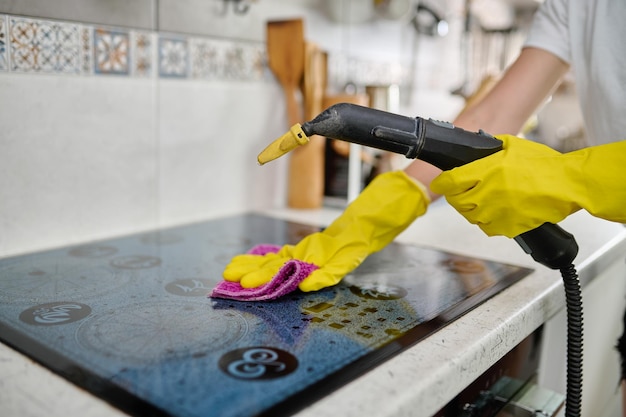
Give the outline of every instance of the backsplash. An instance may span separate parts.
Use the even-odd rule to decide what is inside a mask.
[[[0,71],[32,73],[90,75],[107,75],[204,80],[230,80],[247,81],[270,80],[272,76],[266,65],[265,45],[259,42],[227,40],[171,33],[105,27],[94,25],[31,18],[0,14]],[[349,83],[360,85],[374,85],[407,84],[410,73],[408,65],[396,62],[390,63],[344,56],[330,53],[329,58],[329,86],[339,89]]]
[[[6,48],[7,38],[6,31],[7,25],[6,20],[6,16],[0,14],[0,71],[4,71],[8,68],[7,55],[7,46]]]
[[[255,157],[257,150],[284,130],[286,124],[282,92],[265,63],[265,45],[261,42],[240,40],[23,16],[1,13],[0,22],[0,202],[0,257],[197,221],[211,216],[275,206],[283,200],[282,164],[258,170]]]
[[[178,2],[158,1],[167,12],[157,13],[154,1],[84,1],[85,8],[101,20],[80,20],[80,13],[72,13],[71,1],[55,3],[65,5],[63,13],[43,0],[32,2],[55,14],[13,9],[27,2],[9,2],[0,14],[0,241],[1,257],[204,220],[210,217],[285,206],[287,159],[260,167],[255,163],[258,152],[288,128],[284,92],[267,66],[263,29],[268,20],[300,16],[306,19],[306,38],[329,52],[329,94],[352,83],[358,86],[404,84],[411,71],[415,73],[417,93],[407,113],[443,119],[454,113],[459,100],[447,92],[458,83],[454,70],[455,50],[444,46],[455,43],[455,38],[421,39],[419,66],[410,68],[410,29],[387,21],[354,28],[333,23],[303,1],[260,1],[247,16],[214,16],[204,1],[188,1],[178,10]],[[211,29],[212,33],[187,32],[187,17],[203,13],[195,26]],[[140,2],[153,23],[132,18]],[[234,24],[236,35],[224,29]],[[111,21],[108,8],[117,10]],[[181,18],[176,11],[186,11]]]
[[[259,80],[268,75],[265,69],[265,46],[260,43],[224,40],[186,35],[133,30],[50,20],[37,19],[8,15],[0,15],[0,71],[32,73],[90,75],[110,75],[140,77],[158,77],[203,80]]]

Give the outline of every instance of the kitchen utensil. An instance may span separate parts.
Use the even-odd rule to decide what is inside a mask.
[[[289,163],[288,197],[287,201],[288,207],[301,209],[320,208],[323,202],[324,184],[324,154],[325,138],[315,135],[311,137],[310,147],[298,147],[291,155]],[[303,80],[303,92],[304,114],[307,119],[313,117],[322,110],[322,102],[326,85],[326,55],[315,43],[305,41]]]
[[[297,92],[304,73],[305,48],[303,22],[302,19],[291,19],[293,20],[271,21],[267,23],[267,37],[266,42],[268,61],[268,65],[278,80],[284,90],[287,106],[288,119],[289,125],[299,122],[302,118],[297,99]]]
[[[448,34],[448,23],[433,7],[422,4],[418,4],[412,20],[412,23],[417,33],[433,37],[439,36],[440,38]]]

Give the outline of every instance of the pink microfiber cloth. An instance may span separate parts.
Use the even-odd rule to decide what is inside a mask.
[[[220,298],[244,301],[252,301],[273,300],[295,291],[298,287],[299,283],[311,274],[314,270],[318,269],[317,265],[298,260],[293,259],[286,262],[272,279],[267,283],[261,286],[254,288],[244,288],[237,282],[222,281],[213,289],[209,296],[213,298]],[[263,255],[267,253],[277,253],[281,248],[280,246],[265,244],[261,244],[252,248],[248,253],[256,255]]]

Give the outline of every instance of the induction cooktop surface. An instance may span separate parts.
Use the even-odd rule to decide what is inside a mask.
[[[286,415],[297,411],[426,337],[532,271],[526,268],[477,259],[417,246],[394,244],[371,256],[337,286],[313,293],[296,292],[273,302],[243,302],[207,299],[207,294],[221,279],[221,272],[231,257],[262,243],[295,243],[318,228],[251,213],[194,224],[0,260],[0,339],[64,377],[128,413],[137,415],[218,416]]]

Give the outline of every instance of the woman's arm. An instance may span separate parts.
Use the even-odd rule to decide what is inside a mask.
[[[517,134],[533,113],[553,90],[569,68],[568,64],[547,51],[536,48],[524,48],[517,59],[509,68],[493,88],[487,93],[483,99],[463,111],[454,121],[455,126],[474,131],[481,129],[492,134]],[[441,171],[437,168],[423,161],[415,160],[404,170],[408,175],[416,179],[429,188],[429,184]],[[430,192],[432,199],[439,198],[437,194]]]

